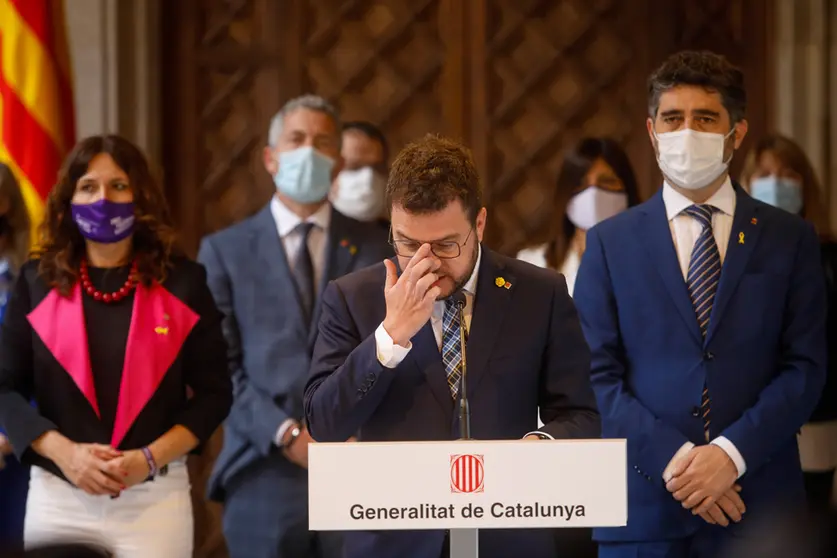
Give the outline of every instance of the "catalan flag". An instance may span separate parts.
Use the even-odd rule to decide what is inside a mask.
[[[71,74],[62,0],[0,0],[0,160],[10,166],[21,184],[24,198],[34,226],[41,222],[45,198],[55,183],[62,160],[75,143],[75,128]]]

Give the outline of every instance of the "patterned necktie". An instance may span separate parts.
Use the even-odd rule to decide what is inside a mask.
[[[305,316],[306,324],[310,325],[311,318],[313,310],[314,296],[314,273],[313,264],[308,246],[308,237],[314,225],[313,223],[303,222],[296,227],[300,237],[300,244],[293,267],[292,274],[300,296]]]
[[[442,360],[446,370],[448,384],[453,398],[456,399],[458,392],[460,379],[462,371],[462,359],[460,333],[460,318],[459,311],[454,300],[450,299],[445,301],[445,310],[442,321]]]
[[[702,228],[692,252],[686,283],[702,335],[705,338],[718,285],[721,269],[721,263],[720,254],[714,236],[712,226],[712,216],[716,209],[708,205],[691,205],[684,212],[698,221]],[[701,408],[704,424],[704,431],[706,442],[710,439],[709,429],[710,423],[710,399],[708,389],[705,383],[702,394]]]

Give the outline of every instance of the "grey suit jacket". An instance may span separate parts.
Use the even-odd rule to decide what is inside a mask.
[[[393,253],[387,243],[386,231],[377,225],[358,222],[333,210],[326,240],[326,263],[310,327],[304,324],[302,308],[275,221],[268,205],[253,217],[205,238],[202,243],[198,259],[207,269],[208,283],[220,311],[225,315],[223,327],[228,346],[228,360],[235,387],[233,406],[224,428],[224,446],[217,460],[209,482],[208,494],[211,499],[223,501],[225,487],[236,474],[249,465],[275,452],[274,439],[280,425],[288,418],[303,419],[302,397],[316,335],[322,292],[330,280],[381,261]]]

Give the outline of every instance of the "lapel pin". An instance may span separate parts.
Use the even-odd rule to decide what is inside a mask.
[[[163,317],[163,319],[167,321],[170,320],[170,316],[168,314],[164,314]]]
[[[348,247],[349,243],[349,240],[344,238],[340,242],[340,246],[343,247]]]
[[[495,280],[495,285],[498,287],[504,287],[506,284],[506,282],[504,278],[502,277],[497,277]]]
[[[739,244],[744,244],[744,233],[742,232],[740,232],[738,236],[738,240]]]
[[[169,331],[168,327],[157,326],[154,331],[159,335],[167,335]]]
[[[351,245],[349,248],[349,252],[351,255],[355,255],[357,252],[358,251],[356,246],[355,245]]]
[[[510,281],[509,283],[508,281],[503,284],[504,288],[508,290],[509,289],[510,289],[512,285]]]
[[[753,217],[751,220],[751,224],[756,225],[758,221],[757,218]]]

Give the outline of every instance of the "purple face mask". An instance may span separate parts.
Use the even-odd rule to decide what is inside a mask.
[[[132,234],[135,220],[133,202],[123,203],[117,203],[103,199],[91,204],[71,204],[71,211],[72,217],[82,235],[88,240],[105,244],[117,242],[126,238]]]

